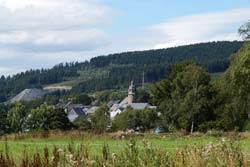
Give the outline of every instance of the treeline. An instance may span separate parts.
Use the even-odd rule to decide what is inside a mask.
[[[160,64],[169,65],[173,65],[179,62],[186,60],[190,60],[195,62],[206,69],[211,73],[225,71],[229,64],[229,56],[233,53],[237,52],[241,48],[243,43],[235,41],[236,42],[218,42],[204,43],[191,45],[172,48],[146,51],[130,52],[97,57],[90,60],[90,64],[100,68],[109,66],[113,64],[118,65],[133,65],[137,66],[152,65],[162,65]]]
[[[74,85],[73,93],[84,92],[91,92],[109,89],[118,89],[127,86],[132,79],[137,83],[141,83],[143,71],[145,73],[145,82],[151,82],[158,81],[167,75],[174,64],[178,63],[184,60],[191,60],[203,67],[211,73],[225,71],[229,64],[229,56],[233,53],[237,52],[242,45],[242,42],[238,42],[216,42],[199,44],[179,47],[166,49],[132,52],[97,57],[92,59],[88,62],[78,63],[79,62],[61,64],[57,65],[51,69],[31,70],[17,74],[11,77],[6,77],[2,76],[0,79],[0,102],[3,102],[14,96],[26,88],[39,88],[44,85],[58,83],[70,80],[78,80]],[[106,71],[103,75],[100,71]]]
[[[77,72],[80,65],[79,63],[66,63],[64,64],[60,64],[55,66],[51,69],[31,70],[17,74],[11,77],[10,76],[6,77],[2,76],[0,79],[0,102],[3,102],[14,96],[18,93],[27,88],[41,88],[43,85],[56,83],[64,81],[66,78],[71,77],[78,77],[79,75]]]
[[[0,135],[8,133],[13,133],[33,131],[46,130],[51,130],[55,129],[68,130],[72,128],[72,124],[69,121],[67,115],[63,109],[54,107],[46,104],[36,105],[38,104],[33,103],[33,105],[26,103],[16,103],[14,104],[7,105],[1,104],[0,107],[0,118],[1,122],[0,129]]]
[[[235,41],[236,42],[215,42],[198,44],[166,49],[154,50],[135,52],[130,52],[97,57],[90,60],[90,66],[97,68],[103,68],[108,69],[109,75],[105,77],[92,79],[85,81],[80,83],[74,87],[73,91],[83,91],[87,92],[92,91],[97,91],[114,88],[120,88],[128,85],[132,79],[137,83],[142,83],[142,77],[144,71],[146,82],[152,82],[157,81],[163,78],[169,74],[170,70],[174,64],[187,60],[193,61],[197,64],[201,66],[211,73],[219,72],[223,72],[228,68],[230,55],[236,52],[241,48],[243,43]]]

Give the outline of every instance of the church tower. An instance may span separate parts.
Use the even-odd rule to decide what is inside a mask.
[[[128,104],[132,104],[134,100],[135,96],[135,87],[133,81],[131,81],[131,85],[129,86],[128,93]]]

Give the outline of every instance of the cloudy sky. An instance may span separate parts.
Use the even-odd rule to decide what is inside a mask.
[[[126,51],[163,48],[201,42],[227,40],[239,40],[237,33],[237,29],[245,22],[250,19],[250,0],[186,0],[0,0],[0,74],[9,75],[32,68],[48,68],[54,65],[62,62],[83,61],[95,56]]]

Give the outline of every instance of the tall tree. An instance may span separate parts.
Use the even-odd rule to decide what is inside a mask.
[[[7,119],[10,126],[11,131],[14,132],[21,132],[23,131],[25,127],[26,117],[26,112],[25,107],[22,103],[18,102],[19,103],[15,103],[8,113]]]
[[[224,75],[221,84],[222,94],[224,98],[225,103],[222,113],[221,111],[222,117],[221,115],[222,121],[221,126],[228,130],[238,129],[239,130],[243,130],[244,126],[244,122],[249,122],[246,124],[250,124],[250,44],[245,42],[245,45],[240,49],[238,53],[234,54],[231,59],[231,64],[229,68]]]
[[[97,133],[104,133],[107,129],[108,125],[110,125],[110,118],[109,109],[107,105],[103,105],[94,113],[95,114],[91,116],[91,121],[93,130]]]
[[[166,126],[170,126],[170,124],[174,124],[178,128],[183,128],[192,133],[195,129],[198,130],[202,126],[204,122],[214,119],[212,107],[214,99],[213,99],[215,91],[210,83],[210,75],[203,69],[190,62],[185,62],[175,66],[172,71],[167,80],[165,80],[160,83],[158,83],[154,89],[158,90],[155,95],[155,91],[152,92],[154,98],[159,99],[156,104],[159,104],[159,108],[165,120],[165,124],[169,124]],[[161,85],[159,89],[159,85]]]
[[[6,133],[8,127],[7,116],[7,107],[5,105],[1,104],[0,105],[0,135],[4,134],[5,133]]]
[[[240,35],[244,40],[249,41],[250,39],[250,20],[247,22],[239,28],[239,31],[238,31]]]
[[[63,109],[55,108],[46,104],[42,104],[41,106],[35,109],[32,109],[30,114],[28,120],[29,129],[34,130],[42,129],[43,130],[50,130],[57,129],[66,130],[71,128],[71,125],[67,117],[67,115],[64,111]]]

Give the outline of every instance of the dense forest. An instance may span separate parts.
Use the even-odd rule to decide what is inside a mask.
[[[31,70],[11,76],[6,77],[2,76],[0,79],[0,101],[2,102],[7,100],[26,88],[39,88],[46,85],[70,81],[76,81],[70,83],[73,87],[72,92],[87,92],[111,89],[118,89],[128,85],[129,81],[133,79],[137,83],[141,83],[143,71],[145,74],[145,82],[152,82],[157,81],[165,77],[170,72],[173,65],[186,60],[191,60],[211,73],[222,72],[228,68],[230,55],[238,51],[242,46],[244,42],[216,42],[197,44],[172,48],[155,50],[130,52],[97,57],[85,62],[81,63],[76,62],[57,65],[51,69]]]

